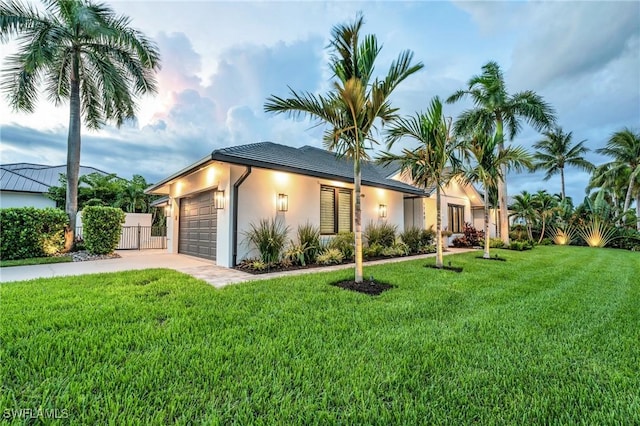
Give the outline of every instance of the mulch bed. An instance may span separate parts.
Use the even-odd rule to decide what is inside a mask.
[[[426,265],[424,266],[430,268],[434,269],[452,271],[457,273],[461,273],[463,270],[463,268],[461,267],[447,266],[438,267],[434,265]]]
[[[369,295],[378,295],[394,287],[393,285],[373,280],[364,280],[360,283],[356,283],[355,281],[351,280],[347,280],[330,284],[347,290],[355,291]]]
[[[476,256],[477,259],[489,260],[500,261],[506,262],[508,260],[505,258],[499,257],[495,257],[485,258],[481,256]]]

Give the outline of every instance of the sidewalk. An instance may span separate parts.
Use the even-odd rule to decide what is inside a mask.
[[[137,270],[155,268],[167,268],[188,274],[205,281],[218,288],[230,284],[256,280],[261,280],[287,276],[338,270],[353,268],[354,264],[348,264],[255,275],[215,265],[213,261],[180,254],[170,254],[163,250],[145,250],[141,251],[127,250],[116,251],[122,257],[113,259],[66,263],[8,267],[0,268],[0,283],[44,278]],[[364,266],[375,265],[435,257],[435,254],[387,259],[365,262]],[[448,255],[473,251],[473,249],[460,249],[450,248],[444,255]]]

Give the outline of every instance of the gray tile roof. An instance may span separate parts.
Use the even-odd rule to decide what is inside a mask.
[[[231,147],[213,151],[210,159],[235,164],[252,166],[295,173],[305,175],[348,182],[352,182],[354,177],[352,161],[325,150],[309,146],[298,148],[282,145],[270,142],[261,142],[252,144]],[[395,173],[392,167],[385,167],[369,162],[362,162],[362,185],[385,188],[413,195],[426,195],[425,192],[415,187],[393,179],[388,178]]]
[[[0,164],[0,190],[5,191],[30,192],[37,193],[47,193],[50,186],[59,186],[59,174],[66,174],[66,165],[54,166],[26,163]],[[92,167],[80,166],[80,170],[79,175],[81,176],[95,172],[106,175],[108,173]]]

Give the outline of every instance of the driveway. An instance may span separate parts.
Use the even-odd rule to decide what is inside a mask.
[[[218,288],[231,284],[255,280],[260,280],[286,276],[353,268],[353,264],[347,264],[316,268],[295,270],[269,274],[255,275],[215,265],[213,261],[180,254],[170,254],[163,250],[121,250],[116,252],[122,257],[114,259],[52,264],[8,267],[0,268],[0,283],[54,277],[114,272],[155,268],[167,268],[188,274],[205,281]],[[424,255],[365,262],[365,266],[435,257],[435,254]],[[459,249],[449,248],[445,255],[467,252],[473,249]]]

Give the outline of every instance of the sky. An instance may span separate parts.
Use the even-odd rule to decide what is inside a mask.
[[[290,90],[326,93],[332,77],[327,65],[329,36],[333,25],[352,21],[359,11],[365,18],[364,34],[374,33],[383,47],[376,66],[377,75],[384,75],[401,50],[413,50],[415,60],[423,62],[425,68],[402,83],[392,95],[392,102],[404,116],[425,110],[434,96],[445,98],[461,88],[490,60],[500,63],[510,93],[532,89],[554,107],[560,126],[592,150],[603,147],[611,134],[626,127],[640,131],[640,1],[497,2],[393,1],[368,2],[308,1],[106,1],[119,14],[130,16],[133,26],[158,43],[162,59],[158,95],[139,99],[137,120],[119,128],[110,125],[96,132],[83,129],[81,163],[130,179],[133,174],[140,174],[153,183],[224,147],[266,141],[298,147],[305,145],[322,146],[322,129],[305,119],[263,113],[264,102],[269,95],[287,96]],[[27,162],[54,165],[65,164],[69,111],[68,103],[56,107],[42,95],[33,114],[12,111],[5,98],[0,99],[0,162],[5,163]],[[509,175],[509,194],[545,189],[552,193],[560,193],[560,176],[543,182],[544,172]],[[589,175],[571,168],[566,170],[567,193],[577,204],[583,199]],[[542,136],[526,125],[512,143],[530,148]],[[453,117],[472,106],[468,101],[445,106],[445,115]],[[0,65],[4,69],[6,56],[15,51],[16,43],[0,45]],[[591,151],[586,158],[598,165],[608,159]]]

